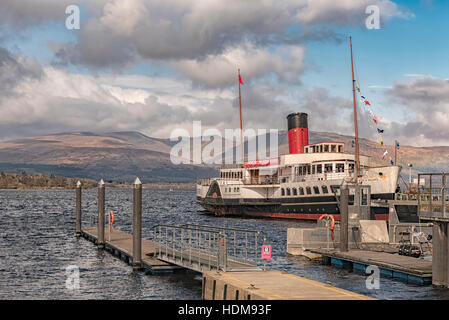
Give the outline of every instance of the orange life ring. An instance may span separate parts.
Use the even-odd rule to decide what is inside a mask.
[[[112,210],[110,212],[110,223],[113,224],[114,224],[114,214]]]
[[[324,214],[320,216],[318,220],[321,220],[326,217],[328,218],[327,221],[328,219],[329,221],[329,217],[332,222],[331,226],[329,228],[332,232],[334,229],[335,225],[335,221],[333,215],[325,214]]]

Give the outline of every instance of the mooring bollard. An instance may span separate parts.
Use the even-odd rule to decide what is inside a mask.
[[[139,270],[141,267],[141,233],[142,227],[141,223],[142,217],[142,182],[137,177],[134,183],[133,196],[133,255],[132,264],[134,270]]]
[[[78,181],[76,185],[76,237],[80,237],[81,235],[82,220],[81,213],[81,201],[82,185],[80,181]]]
[[[98,248],[103,250],[105,242],[104,239],[105,215],[105,185],[103,179],[99,182],[98,187]]]
[[[348,225],[349,215],[348,211],[349,199],[349,189],[347,184],[344,181],[340,189],[340,252],[348,252]]]

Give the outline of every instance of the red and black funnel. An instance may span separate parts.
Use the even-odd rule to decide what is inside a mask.
[[[291,154],[304,153],[304,147],[309,144],[308,139],[308,122],[307,117],[309,116],[305,113],[292,113],[287,116],[288,124],[288,130],[289,152]]]

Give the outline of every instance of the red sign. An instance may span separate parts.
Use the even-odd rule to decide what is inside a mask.
[[[262,245],[261,249],[261,258],[264,259],[271,259],[272,246],[270,245]]]
[[[265,166],[278,165],[279,163],[279,159],[277,158],[272,158],[274,159],[257,160],[249,161],[245,161],[244,166],[247,167],[258,167]]]

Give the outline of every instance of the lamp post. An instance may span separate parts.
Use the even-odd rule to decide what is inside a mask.
[[[409,168],[409,191],[411,191],[411,186],[412,182],[411,177],[411,173],[413,165],[410,163],[407,164],[407,165]]]

